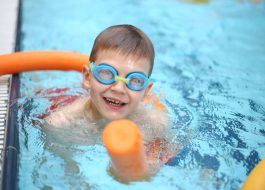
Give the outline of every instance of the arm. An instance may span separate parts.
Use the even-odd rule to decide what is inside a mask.
[[[176,129],[172,129],[172,124],[167,111],[163,111],[159,109],[152,109],[154,110],[149,110],[147,111],[149,123],[150,123],[152,131],[151,136],[148,137],[145,144],[147,158],[149,162],[151,169],[152,167],[155,173],[162,165],[163,165],[168,162],[169,159],[176,155],[179,151],[179,144],[174,138],[174,137],[176,133]],[[148,131],[145,133],[150,134]]]
[[[167,139],[163,138],[157,138],[145,144],[147,158],[150,164],[155,168],[159,169],[163,164],[167,163],[170,158],[171,158],[179,152],[179,144],[176,142],[169,142]]]
[[[68,105],[63,107],[56,111],[51,113],[46,117],[44,119],[45,121],[49,126],[58,127],[58,128],[67,125],[76,120],[76,118],[81,116],[85,114],[84,113],[86,102],[89,100],[86,98],[80,98]]]

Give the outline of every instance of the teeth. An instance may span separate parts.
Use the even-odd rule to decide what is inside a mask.
[[[108,98],[105,99],[107,100],[109,104],[114,105],[119,105],[123,103],[117,100],[115,100]]]

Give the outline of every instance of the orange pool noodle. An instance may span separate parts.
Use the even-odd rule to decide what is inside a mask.
[[[265,159],[263,159],[263,160],[259,162],[251,172],[247,178],[241,189],[242,190],[265,190]]]
[[[84,54],[75,52],[57,51],[32,51],[30,52],[18,52],[4,55],[0,55],[0,75],[7,74],[13,74],[21,72],[29,71],[42,70],[75,70],[81,72],[83,65],[87,63],[90,57]]]
[[[165,105],[162,103],[161,102],[158,97],[154,95],[154,94],[153,92],[152,96],[146,96],[145,99],[144,99],[146,103],[152,104],[154,107],[154,108],[159,109],[162,111],[167,112],[168,112],[168,111]]]
[[[179,0],[182,1],[190,3],[209,3],[209,0]]]
[[[118,120],[110,122],[106,127],[103,132],[103,142],[110,156],[111,160],[112,167],[114,171],[114,175],[120,179],[125,181],[140,180],[147,177],[148,168],[141,135],[140,131],[137,125],[130,120],[122,119],[123,120]]]

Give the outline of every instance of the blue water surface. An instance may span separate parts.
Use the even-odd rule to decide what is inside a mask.
[[[174,124],[172,128],[176,129],[176,137],[182,145],[179,153],[174,157],[154,176],[148,181],[143,181],[124,184],[117,181],[108,174],[107,170],[109,158],[104,147],[100,144],[91,146],[85,145],[65,145],[53,143],[47,143],[47,135],[36,123],[41,122],[38,116],[44,113],[51,104],[49,99],[59,96],[78,96],[87,94],[81,87],[81,74],[74,72],[34,72],[21,74],[20,80],[21,84],[20,89],[21,97],[18,102],[20,108],[18,114],[20,151],[19,158],[19,189],[33,190],[38,189],[125,189],[144,190],[148,189],[167,190],[187,190],[191,189],[202,190],[235,190],[240,188],[246,177],[256,164],[265,157],[265,38],[265,3],[250,3],[246,0],[211,0],[204,4],[193,4],[175,0],[167,0],[163,1],[155,0],[116,0],[95,1],[89,0],[23,0],[22,5],[21,42],[20,47],[21,51],[40,50],[50,49],[76,51],[89,54],[94,40],[97,34],[108,26],[119,24],[132,24],[142,29],[151,39],[154,43],[156,54],[153,76],[156,80],[154,88],[170,111]],[[53,149],[60,150],[68,156],[69,160],[64,160],[60,154],[55,154]],[[64,91],[56,91],[56,89],[69,89]]]

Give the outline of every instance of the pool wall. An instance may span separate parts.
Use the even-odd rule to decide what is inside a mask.
[[[12,80],[10,94],[10,98],[8,118],[8,122],[6,130],[6,137],[4,159],[3,169],[2,182],[2,189],[14,190],[17,189],[17,166],[18,168],[17,159],[19,149],[18,142],[18,134],[17,113],[17,107],[16,100],[18,96],[19,83],[19,79],[18,75],[14,75],[13,77],[12,75]]]
[[[17,165],[18,147],[18,136],[17,113],[17,106],[16,101],[18,97],[19,87],[19,79],[18,75],[13,75],[12,77],[10,76],[9,94],[9,98],[8,105],[9,105],[6,122],[5,137],[3,157],[2,173],[1,184],[1,189],[6,189],[10,190],[17,189],[17,171],[18,163]],[[1,7],[5,9],[6,15],[2,18],[5,18],[4,22],[6,34],[0,33],[2,42],[0,49],[1,54],[11,53],[15,51],[19,51],[20,16],[21,12],[21,1],[17,0],[12,2],[5,0],[1,2]]]

